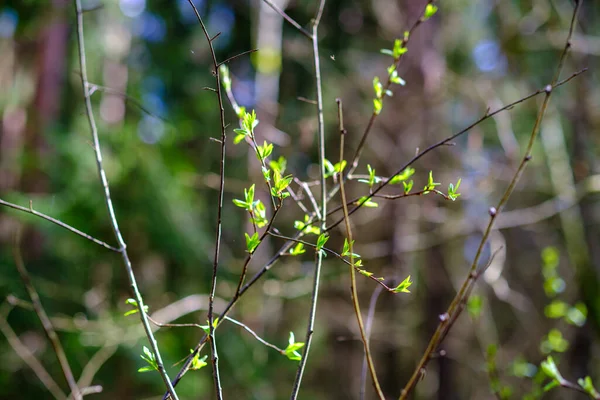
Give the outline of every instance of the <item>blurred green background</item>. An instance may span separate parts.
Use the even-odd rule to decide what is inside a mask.
[[[521,398],[536,387],[529,377],[547,354],[554,354],[565,377],[573,381],[587,374],[599,380],[600,301],[597,281],[600,273],[600,97],[599,82],[600,3],[585,0],[562,77],[587,67],[588,71],[554,93],[529,165],[489,241],[492,250],[501,249],[475,291],[475,297],[450,333],[415,394],[422,399],[492,399],[486,364],[486,348],[496,345],[499,380],[512,388],[512,398]],[[188,1],[86,0],[84,17],[89,81],[99,86],[92,98],[115,209],[145,301],[161,322],[205,323],[212,264],[219,166],[219,117],[215,94],[202,88],[213,85],[210,52]],[[443,187],[462,178],[461,197],[454,203],[432,196],[380,202],[379,207],[360,211],[353,216],[357,252],[363,256],[367,269],[396,283],[410,274],[415,282],[409,294],[379,293],[371,280],[358,278],[364,316],[375,298],[372,349],[384,391],[392,399],[398,395],[467,271],[488,218],[488,208],[496,204],[516,169],[542,98],[535,98],[481,124],[455,141],[455,146],[438,149],[415,164],[415,188],[423,187],[430,169]],[[382,176],[389,176],[421,149],[470,125],[490,108],[496,109],[545,86],[552,79],[572,15],[572,0],[453,1],[440,1],[438,14],[415,30],[398,73],[408,82],[395,90],[375,124],[357,172],[365,175],[367,162]],[[0,199],[37,209],[110,243],[114,242],[98,178],[82,96],[73,3],[65,0],[0,1]],[[14,236],[21,230],[21,249],[28,269],[59,335],[75,374],[103,387],[96,399],[160,399],[164,388],[157,373],[138,373],[145,338],[136,316],[124,317],[131,294],[120,256],[44,220],[6,208],[0,208],[0,296],[28,300],[13,259]],[[318,179],[315,106],[300,98],[316,98],[311,42],[259,1],[194,1],[212,34],[222,33],[214,42],[219,61],[255,47],[259,51],[229,63],[236,100],[259,115],[258,137],[275,143],[274,155],[288,158],[288,171],[306,182]],[[420,17],[425,1],[327,0],[320,29],[327,154],[332,163],[338,161],[339,147],[335,97],[343,98],[347,130],[346,155],[352,156],[372,111],[372,77],[385,75],[390,59],[378,50],[389,47]],[[363,351],[350,300],[348,266],[329,256],[324,266],[315,338],[300,399],[359,399]],[[314,262],[310,251],[300,258],[285,257],[244,296],[231,315],[283,349],[292,330],[301,341],[306,328]],[[289,396],[297,365],[232,324],[223,323],[218,333],[224,396],[229,399],[281,399]],[[10,331],[46,368],[63,389],[67,389],[54,354],[33,311],[18,306],[9,313],[6,301],[0,310],[0,399],[51,398],[46,389],[5,338]],[[234,293],[245,254],[244,232],[250,229],[246,215],[231,202],[254,182],[262,191],[260,167],[244,142],[235,146],[228,140],[222,252],[217,291],[217,311]],[[171,377],[203,334],[195,328],[158,329],[157,338]],[[214,398],[210,368],[189,372],[177,387],[180,398]],[[277,4],[307,28],[319,5],[316,0],[277,0]],[[285,234],[294,233],[293,222],[304,213],[290,200],[274,225]],[[282,243],[270,238],[249,266],[257,272]],[[327,246],[341,250],[344,231],[335,230]],[[351,197],[367,193],[366,185],[352,181],[348,188]],[[581,398],[585,395],[558,390],[545,398]],[[229,136],[238,120],[225,100]],[[367,380],[367,399],[374,395]]]

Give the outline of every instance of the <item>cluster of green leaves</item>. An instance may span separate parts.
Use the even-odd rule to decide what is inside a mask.
[[[324,177],[327,178],[331,177],[342,172],[345,168],[347,164],[346,160],[344,160],[335,164],[332,164],[329,160],[325,159],[324,160]]]
[[[402,56],[404,54],[408,51],[406,44],[409,36],[409,32],[405,31],[403,40],[395,39],[393,49],[381,49],[380,52],[393,58],[392,64],[387,68],[388,80],[387,86],[391,84],[405,85],[407,83],[398,75],[397,68],[398,62]],[[390,90],[385,88],[378,76],[375,76],[373,80],[373,86],[375,97],[373,100],[373,113],[378,116],[381,112],[383,107],[383,100],[384,96],[392,96],[393,92]]]
[[[320,235],[321,231],[319,227],[315,226],[310,223],[311,219],[309,215],[305,215],[303,221],[299,221],[299,220],[294,221],[294,228],[305,233],[306,234],[311,234]]]
[[[257,200],[254,199],[255,193],[255,186],[254,184],[248,189],[244,189],[244,200],[236,199],[232,200],[235,205],[246,210],[250,214],[252,222],[259,228],[266,226],[268,224],[268,220],[266,217],[266,209],[264,205],[261,200],[257,199]]]

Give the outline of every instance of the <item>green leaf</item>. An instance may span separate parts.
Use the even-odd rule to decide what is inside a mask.
[[[243,201],[238,199],[234,199],[232,200],[235,205],[241,208],[247,209],[248,205]]]
[[[472,318],[478,318],[481,314],[483,305],[483,301],[482,297],[477,295],[472,295],[469,299],[467,303],[467,309],[469,313]]]
[[[282,156],[280,156],[277,161],[273,160],[271,160],[269,164],[271,168],[274,171],[278,171],[282,176],[285,171],[287,164],[287,163],[286,159]]]
[[[546,360],[542,361],[541,366],[542,370],[546,376],[560,384],[564,379],[560,373],[556,364],[551,356],[548,356]]]
[[[461,183],[461,178],[459,178],[459,180],[457,182],[456,186],[455,186],[451,183],[448,188],[448,197],[453,201],[455,201],[461,194],[457,192],[459,187]]]
[[[378,98],[374,98],[376,99],[373,99],[374,108],[373,111],[375,115],[379,115],[380,114],[382,110],[383,104],[382,100]]]
[[[551,329],[548,334],[540,344],[540,348],[543,353],[548,354],[552,352],[557,352],[561,353],[567,350],[569,346],[569,342],[564,338],[561,332],[557,329]]]
[[[426,6],[423,17],[423,21],[425,21],[427,20],[437,13],[438,9],[439,8],[435,5],[430,3]]]
[[[192,360],[190,369],[193,370],[198,370],[208,365],[206,361],[208,356],[206,355],[201,358],[200,357],[200,353],[198,352],[193,358]],[[195,351],[192,349],[190,349],[190,353],[192,353]]]
[[[133,309],[128,311],[124,313],[124,316],[127,316],[135,314],[139,312],[139,309],[138,304],[136,300],[132,298],[128,298],[125,302],[125,303],[134,307]],[[147,305],[144,305],[144,312],[147,313],[149,308]]]
[[[556,319],[559,318],[563,318],[567,313],[569,308],[568,304],[562,301],[558,300],[554,300],[544,308],[544,312],[547,317]]]
[[[581,388],[593,398],[595,398],[595,399],[600,397],[600,393],[596,390],[593,384],[592,380],[590,376],[586,376],[585,378],[579,378],[577,382]]]
[[[304,248],[304,244],[302,243],[297,243],[295,247],[294,247],[289,251],[290,255],[295,256],[297,256],[305,253],[306,251]]]
[[[357,205],[359,206],[363,206],[369,208],[377,208],[378,206],[378,204],[370,199],[368,196],[363,196],[357,201]]]
[[[329,239],[329,235],[328,235],[324,233],[322,234],[320,234],[317,240],[316,249],[318,251],[320,251]]]
[[[393,57],[394,54],[392,50],[386,49],[382,49],[379,51],[383,54],[388,55]]]
[[[432,171],[429,172],[428,182],[426,186],[424,188],[424,194],[428,194],[430,191],[434,190],[436,186],[440,185],[440,183],[434,182],[433,176],[432,175]]]
[[[411,167],[407,167],[406,169],[401,172],[401,173],[394,176],[392,178],[389,183],[390,184],[397,184],[406,180],[412,176],[415,172],[415,169]]]
[[[146,361],[149,365],[138,369],[138,372],[146,372],[156,370],[158,370],[158,365],[154,354],[145,346],[143,346],[143,353],[145,354],[140,355],[141,358]]]
[[[302,342],[296,342],[295,339],[293,332],[290,332],[288,341],[288,345],[284,351],[285,354],[290,360],[297,361],[301,360],[301,354],[297,351],[300,349],[306,344]]]
[[[394,59],[399,59],[401,55],[402,55],[407,52],[408,49],[403,45],[403,41],[399,40],[401,39],[396,39],[394,43],[393,55]],[[407,32],[405,32],[405,37],[404,42],[406,42],[408,38],[407,36]]]
[[[339,162],[334,165],[334,172],[337,173],[341,173],[345,168],[347,164],[347,162],[346,160],[342,160],[341,163]]]
[[[210,333],[210,328],[209,330],[208,319],[207,321],[207,325],[201,325],[200,327],[208,336]],[[219,321],[219,318],[217,317],[213,319],[213,328],[216,329]]]
[[[346,237],[344,240],[344,242],[343,249],[341,255],[342,257],[346,256],[350,257],[351,256],[355,258],[359,258],[362,257],[358,254],[350,252],[350,245],[354,246],[354,240],[352,240],[350,244],[347,239]],[[356,267],[356,262],[355,265]]]
[[[249,236],[248,233],[245,233],[246,243],[247,247],[247,251],[251,254],[253,253],[260,243],[258,232],[256,232],[251,236]]]
[[[223,86],[227,91],[231,90],[231,80],[227,66],[223,64],[219,67],[219,71],[221,80]]]
[[[411,277],[409,274],[397,287],[393,289],[394,294],[395,293],[401,293],[401,292],[405,293],[409,293],[411,292],[407,289],[414,283],[411,281]]]
[[[260,161],[264,160],[271,155],[271,154],[273,150],[273,144],[271,143],[267,143],[265,140],[262,146],[258,145],[256,148],[257,157]]]
[[[409,194],[413,187],[413,183],[414,184],[413,180],[408,181],[410,182],[402,182],[403,184],[404,190],[404,194]]]
[[[568,311],[565,320],[569,323],[580,327],[584,325],[587,319],[587,308],[584,303],[579,303],[572,307]]]
[[[383,96],[383,86],[381,82],[380,81],[379,77],[375,76],[373,79],[373,88],[377,99],[381,99]]]
[[[324,173],[324,177],[327,178],[328,178],[334,175],[335,171],[335,167],[334,166],[329,160],[325,159],[324,160],[324,169],[325,169]]]

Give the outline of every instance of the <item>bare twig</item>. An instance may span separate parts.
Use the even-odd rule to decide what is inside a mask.
[[[211,344],[211,348],[213,371],[213,377],[217,399],[222,400],[222,391],[219,372],[217,347],[214,333],[215,329],[214,318],[214,300],[216,288],[221,243],[222,223],[222,215],[224,191],[225,156],[226,134],[226,126],[224,112],[219,66],[213,46],[213,42],[201,17],[192,0],[188,0],[191,7],[192,7],[205,36],[209,47],[213,63],[214,71],[213,71],[216,81],[216,92],[219,106],[221,129],[220,179],[218,206],[217,207],[217,221],[213,267],[210,292],[209,297],[208,322],[209,328],[209,339]]]
[[[52,324],[42,304],[38,294],[31,281],[30,276],[24,264],[20,250],[19,233],[15,237],[15,241],[13,250],[16,268],[31,300],[35,312],[38,317],[53,348],[60,366],[71,392],[71,395],[77,400],[81,399],[82,395],[75,379],[63,348]]]
[[[115,252],[119,252],[120,250],[83,232],[61,221],[39,212],[33,209],[31,203],[29,208],[23,207],[0,199],[0,205],[6,206],[17,210],[31,214],[46,220],[53,223],[78,235],[97,244]]]
[[[120,231],[111,198],[109,186],[103,164],[102,152],[100,147],[98,131],[93,112],[90,96],[90,86],[87,75],[86,56],[84,40],[83,15],[81,0],[73,0],[76,11],[77,18],[76,22],[77,30],[77,37],[82,88],[84,96],[86,114],[91,132],[96,161],[97,169],[104,194],[105,205],[107,209],[114,234],[117,241],[131,288],[138,307],[140,318],[157,364],[158,370],[173,400],[179,400],[164,366],[157,342],[154,336],[146,314],[142,296],[139,290],[137,283],[127,251],[125,242]]]
[[[376,304],[379,297],[382,292],[382,286],[377,286],[374,291],[371,297],[365,326],[366,336],[367,343],[370,340],[371,332],[373,324],[375,312]],[[368,361],[366,355],[363,361],[363,365],[361,370],[360,393],[360,399],[364,400],[365,396],[367,375],[368,367]]]
[[[270,0],[262,0],[280,15],[288,22],[304,35],[310,39],[312,40],[312,35],[297,22],[287,14],[280,8]]]
[[[525,153],[512,179],[500,200],[495,208],[490,208],[490,220],[484,233],[467,276],[448,309],[440,318],[440,322],[410,379],[400,394],[399,400],[406,399],[414,388],[432,356],[447,334],[453,323],[459,316],[463,308],[461,304],[465,303],[468,298],[477,278],[477,267],[485,245],[493,227],[495,221],[510,197],[526,166],[531,159],[531,152],[552,93],[557,84],[566,56],[571,45],[571,39],[577,17],[582,1],[577,1],[572,17],[568,35],[551,84],[546,86],[544,99],[533,126]]]
[[[372,359],[369,342],[364,326],[358,296],[358,292],[356,286],[356,278],[354,256],[353,242],[354,242],[348,213],[348,209],[344,184],[344,179],[340,179],[340,191],[342,202],[348,247],[350,256],[350,283],[351,297],[364,349],[366,362],[372,379],[374,389],[377,395],[380,400],[386,400],[381,388],[377,376],[374,363]],[[344,156],[344,140],[346,133],[343,121],[343,108],[341,99],[336,99],[338,106],[338,112],[340,139],[340,156],[339,163],[343,166]]]

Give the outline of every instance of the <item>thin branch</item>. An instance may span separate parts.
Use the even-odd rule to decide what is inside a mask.
[[[6,338],[9,344],[15,352],[31,369],[53,397],[58,400],[66,400],[67,397],[58,385],[31,351],[21,341],[15,332],[11,328],[6,319],[10,311],[14,307],[6,300],[2,305],[2,312],[0,312],[0,331]]]
[[[69,387],[72,395],[76,400],[80,400],[82,397],[80,390],[75,379],[63,348],[56,332],[42,304],[38,294],[31,281],[30,276],[26,268],[20,251],[19,234],[16,234],[13,250],[16,268],[31,300],[35,312],[38,317],[53,348],[61,369]]]
[[[375,289],[371,297],[367,316],[365,328],[366,332],[366,338],[367,342],[370,340],[371,332],[374,320],[376,304],[379,297],[382,292],[382,287],[378,285]],[[360,393],[360,399],[364,400],[365,396],[367,375],[368,367],[368,361],[365,355],[361,371]]]
[[[219,63],[218,62],[217,68],[232,61],[237,58],[245,55],[253,53],[258,51],[258,49],[251,49],[238,54],[227,59]]]
[[[216,90],[220,114],[221,132],[220,179],[219,194],[217,210],[217,224],[215,236],[215,247],[211,283],[211,287],[209,297],[208,322],[209,328],[209,339],[211,346],[213,373],[213,378],[217,400],[222,400],[222,389],[220,381],[216,341],[214,333],[215,329],[214,318],[214,301],[216,289],[220,250],[221,244],[222,222],[222,217],[224,190],[226,131],[226,127],[222,95],[222,91],[219,67],[213,45],[213,41],[216,36],[211,39],[206,27],[199,13],[192,0],[188,1],[194,12],[205,36],[209,47],[213,63],[214,70],[214,74],[216,81]]]
[[[33,209],[31,201],[29,208],[23,207],[0,199],[0,205],[6,206],[10,208],[31,214],[46,220],[53,223],[78,235],[99,245],[115,252],[119,252],[120,250],[83,232],[61,221],[39,212]]]
[[[377,376],[374,363],[372,359],[369,342],[364,326],[358,296],[355,268],[353,242],[354,242],[348,213],[348,209],[344,184],[344,179],[340,179],[340,192],[342,200],[347,240],[350,256],[350,282],[351,297],[363,345],[368,368],[371,375],[374,389],[380,400],[386,400],[381,388]],[[344,127],[343,118],[343,109],[341,99],[336,99],[338,106],[338,113],[340,137],[340,156],[339,163],[343,166],[344,158],[344,139],[347,132]]]
[[[567,83],[571,80],[587,70],[586,67],[565,79],[547,86],[532,93],[492,112],[488,109],[484,115],[464,129],[428,147],[414,156],[387,179],[383,182],[366,197],[365,202],[379,193],[384,187],[388,186],[394,176],[401,174],[403,171],[425,155],[438,148],[446,145],[458,137],[464,134],[486,120],[501,112],[512,109],[513,107],[542,93],[547,93],[548,88],[551,91]],[[340,219],[328,226],[327,230],[331,229],[343,222],[343,218]],[[359,205],[349,211],[349,216],[362,207]]]
[[[447,334],[453,323],[458,317],[463,309],[460,305],[465,303],[469,297],[478,275],[477,270],[479,261],[483,253],[483,249],[492,230],[495,221],[514,190],[526,166],[531,159],[532,149],[552,93],[557,84],[568,51],[576,20],[582,1],[577,1],[574,10],[565,46],[560,58],[551,84],[547,85],[544,90],[545,94],[544,100],[538,113],[523,157],[512,179],[500,200],[495,208],[490,208],[490,220],[481,240],[468,274],[445,314],[440,318],[440,322],[410,379],[400,394],[399,400],[405,400],[415,387],[433,354]]]
[[[325,150],[324,129],[323,100],[318,40],[318,29],[326,0],[320,0],[319,7],[312,26],[312,40],[315,71],[317,99],[318,139],[321,197],[320,217],[319,221],[321,226],[323,232],[326,226],[327,206],[327,193],[325,173]],[[309,318],[302,357],[299,363],[296,376],[290,398],[292,400],[296,400],[298,396],[299,391],[311,347],[314,330],[321,271],[324,253],[317,250],[316,255],[314,277],[311,298],[311,304],[309,314]]]
[[[130,285],[137,303],[141,321],[151,348],[157,363],[158,370],[173,400],[179,400],[164,366],[157,342],[154,336],[146,314],[142,296],[141,296],[128,254],[125,242],[120,231],[111,198],[109,186],[104,168],[97,126],[94,118],[90,95],[90,86],[87,75],[86,58],[84,39],[83,14],[81,0],[73,0],[76,11],[77,18],[76,22],[77,28],[77,37],[82,88],[85,102],[86,114],[91,132],[96,161],[97,169],[103,190],[105,205],[108,212],[111,225],[116,239],[119,245],[119,251],[121,254]]]
[[[287,14],[280,8],[270,0],[262,0],[280,15],[288,22],[304,35],[308,38],[312,40],[312,35],[297,22]]]

